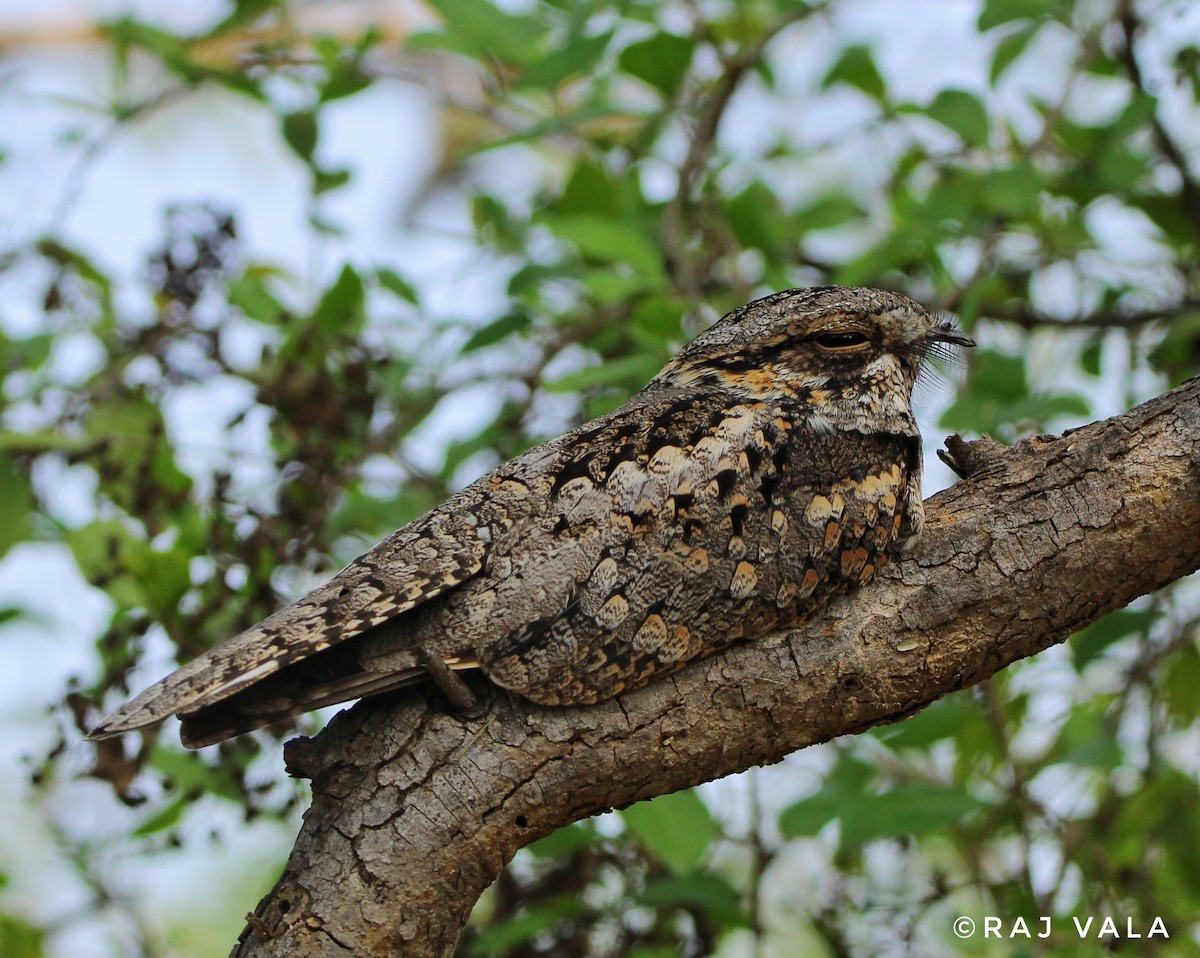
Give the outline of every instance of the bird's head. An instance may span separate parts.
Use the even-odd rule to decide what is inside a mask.
[[[947,321],[938,319],[912,300],[897,293],[864,288],[820,287],[779,292],[735,309],[683,348],[654,381],[664,386],[712,385],[746,397],[746,401],[781,400],[810,406],[809,421],[816,428],[915,433],[910,406],[912,390],[925,358],[940,344],[974,346],[973,341]]]

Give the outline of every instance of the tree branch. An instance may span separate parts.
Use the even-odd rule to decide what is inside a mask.
[[[313,779],[314,801],[282,879],[256,910],[235,954],[242,956],[449,956],[475,900],[519,848],[570,821],[781,758],[801,747],[909,716],[942,695],[980,682],[1011,663],[1049,647],[1103,614],[1200,567],[1200,378],[1124,414],[1062,435],[1029,439],[1010,449],[987,439],[973,444],[951,441],[951,458],[968,478],[928,502],[926,531],[916,552],[803,628],[735,648],[606,704],[588,708],[538,708],[481,684],[482,710],[470,716],[445,713],[432,693],[369,701],[341,713],[318,738],[288,743],[289,767]]]
[[[1133,329],[1155,323],[1168,323],[1175,319],[1200,313],[1200,301],[1186,298],[1177,302],[1143,310],[1103,310],[1063,317],[1048,315],[1020,303],[1009,307],[990,307],[980,314],[982,319],[1013,324],[1026,329]],[[947,308],[953,311],[959,304],[951,304]]]
[[[663,213],[663,236],[667,265],[675,279],[677,288],[693,296],[699,296],[701,273],[690,261],[687,250],[689,239],[685,212],[697,182],[706,168],[722,118],[743,77],[759,62],[769,44],[789,26],[824,10],[825,4],[813,7],[802,5],[768,29],[734,57],[724,63],[719,80],[699,105],[698,115],[686,155],[679,167],[678,186]]]
[[[1175,167],[1181,178],[1179,194],[1180,201],[1190,220],[1196,239],[1200,240],[1200,185],[1193,176],[1188,160],[1183,150],[1164,125],[1158,111],[1156,102],[1151,118],[1151,125],[1160,150],[1171,165]],[[1124,0],[1119,7],[1117,17],[1121,26],[1123,41],[1120,53],[1120,59],[1133,86],[1141,95],[1150,96],[1135,51],[1136,35],[1144,29],[1132,0]]]

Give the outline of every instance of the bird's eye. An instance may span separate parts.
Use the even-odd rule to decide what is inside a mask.
[[[814,337],[816,344],[824,349],[833,350],[850,350],[862,347],[869,343],[868,337],[861,333],[852,331],[844,331],[842,332],[831,332],[819,334]]]

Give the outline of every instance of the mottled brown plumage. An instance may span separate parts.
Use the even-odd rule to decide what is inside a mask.
[[[616,411],[506,463],[388,538],[314,592],[175,672],[115,712],[92,733],[98,738],[181,715],[185,745],[203,745],[317,707],[384,691],[431,673],[448,689],[450,670],[478,668],[494,682],[538,703],[566,705],[599,702],[731,644],[799,623],[839,593],[869,580],[894,548],[920,533],[920,439],[910,408],[911,391],[924,356],[936,342],[970,345],[970,340],[901,295],[873,290],[823,287],[778,293],[736,309],[682,350],[645,389]]]

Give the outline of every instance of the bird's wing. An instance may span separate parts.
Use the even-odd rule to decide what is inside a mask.
[[[323,706],[393,689],[427,677],[430,664],[439,657],[452,670],[478,669],[474,648],[529,622],[555,618],[572,605],[578,585],[586,580],[598,559],[611,507],[608,495],[578,473],[605,472],[608,458],[626,441],[645,434],[644,397],[502,466],[426,517],[444,526],[416,536],[418,548],[389,548],[388,541],[342,573],[388,584],[340,609],[327,593],[339,580],[306,598],[314,608],[285,622],[290,635],[272,640],[265,650],[260,639],[228,669],[229,678],[186,698],[155,707],[180,714],[184,745],[198,747]],[[420,574],[457,556],[447,566],[448,580],[398,606],[376,609],[384,597],[417,587]],[[483,531],[469,538],[474,548],[466,554],[427,545],[456,540],[455,521]],[[370,616],[357,614],[365,606]]]
[[[216,703],[302,659],[308,658],[405,612],[465,582],[481,570],[493,538],[515,527],[532,506],[528,491],[493,473],[467,488],[430,513],[392,534],[325,584],[237,636],[207,652],[149,688],[110,715],[91,732],[90,738],[101,738],[159,722],[172,714],[203,708]]]
[[[574,602],[557,615],[494,631],[476,649],[480,667],[493,682],[542,704],[592,704],[738,642],[797,625],[839,593],[869,580],[883,562],[907,507],[906,437],[817,431],[770,403],[732,401],[693,408],[682,402],[653,410],[670,436],[688,437],[679,445],[665,444],[650,452],[657,418],[648,414],[631,453],[604,464],[603,517],[593,563],[576,585]],[[465,599],[473,584],[452,600]]]

